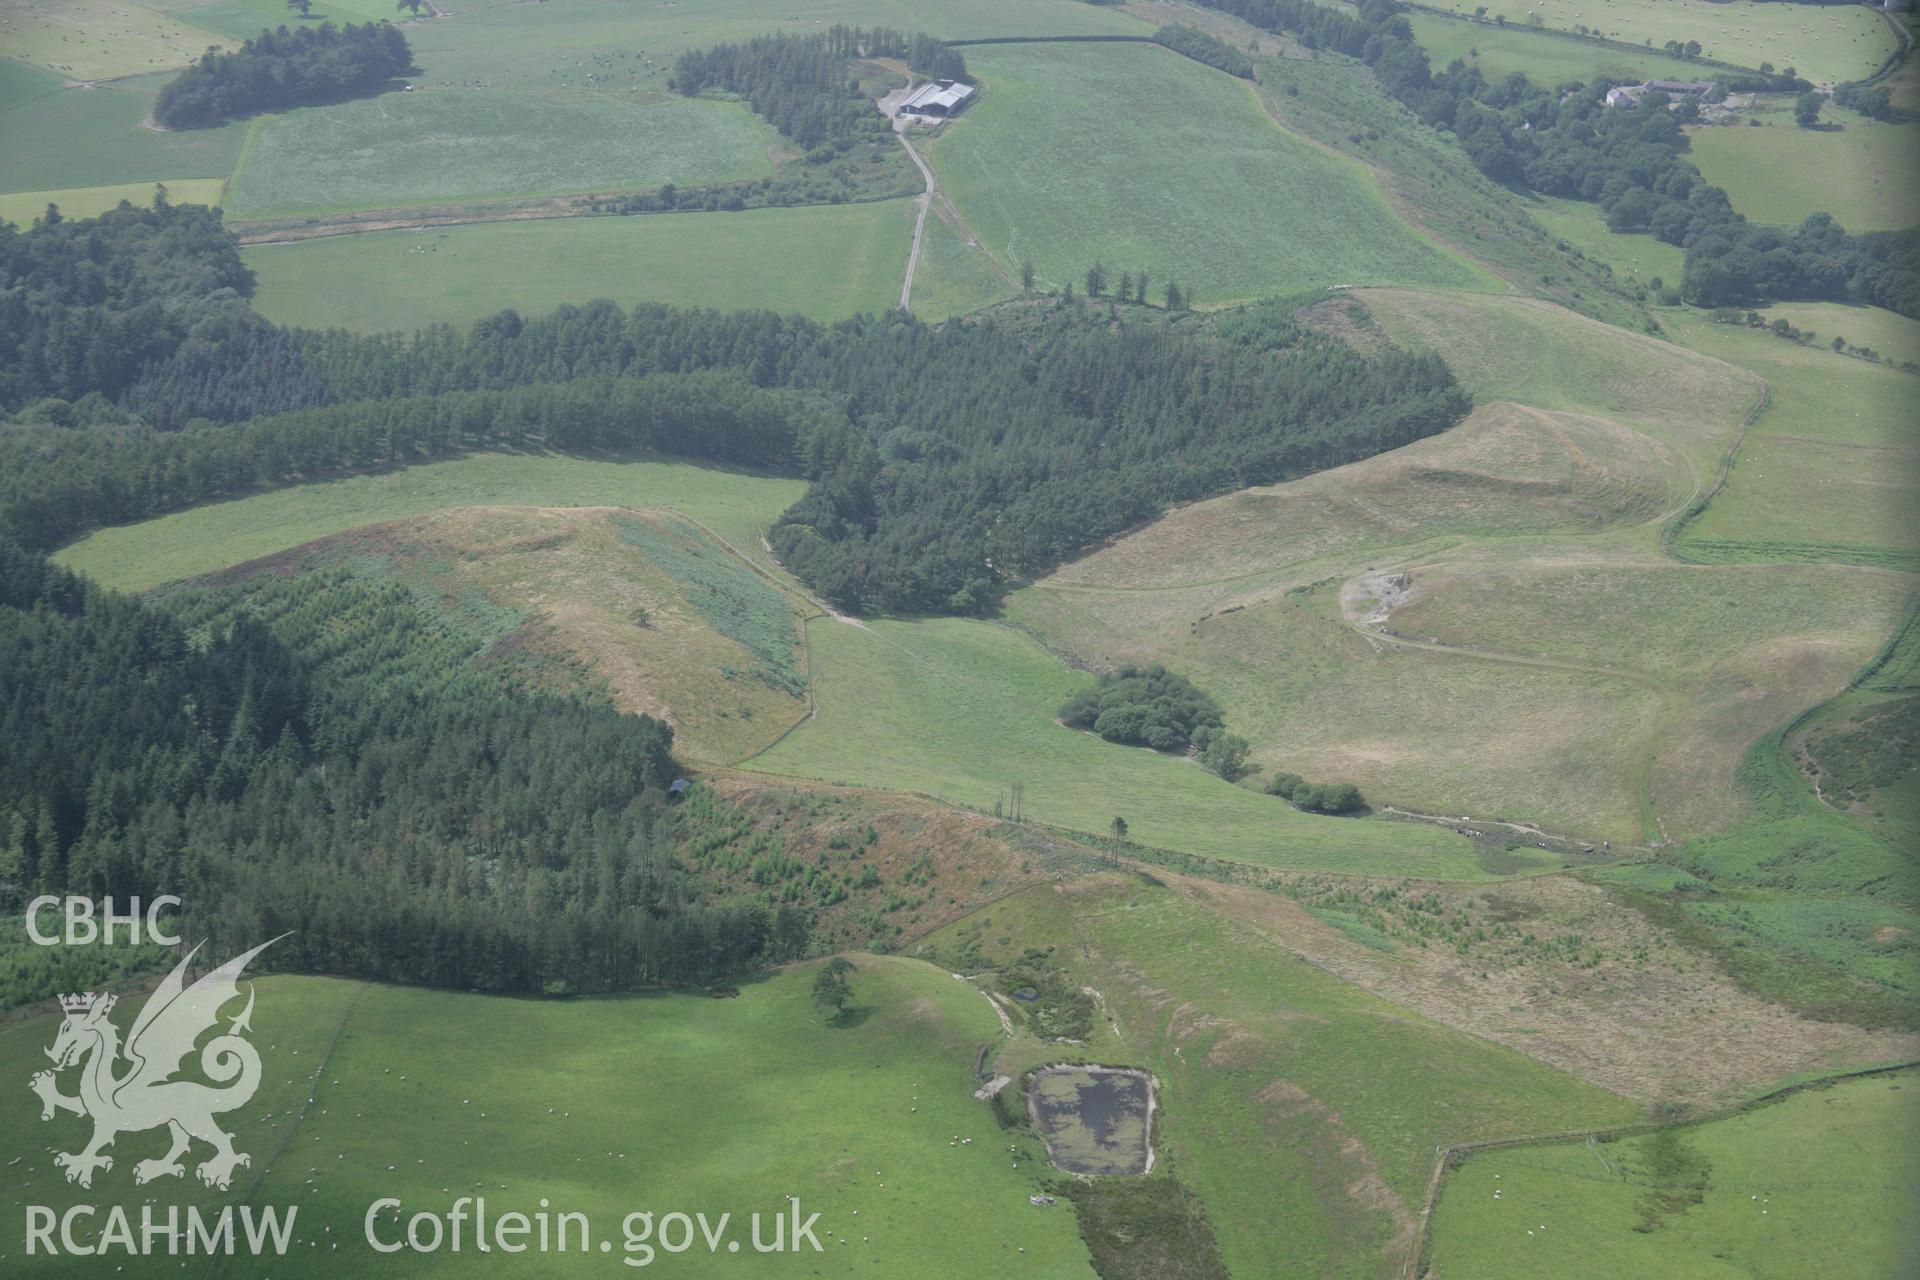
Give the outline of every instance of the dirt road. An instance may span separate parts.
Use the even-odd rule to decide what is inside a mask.
[[[913,91],[911,84],[881,97],[876,101],[880,109],[890,120],[896,136],[923,178],[924,190],[917,200],[918,207],[908,260],[898,306],[903,311],[909,307],[913,282],[921,249],[925,223],[934,198],[938,191],[936,180],[932,171],[910,144],[906,136],[909,120],[899,113],[899,107]]]

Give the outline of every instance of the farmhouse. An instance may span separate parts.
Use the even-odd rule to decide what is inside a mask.
[[[1608,91],[1605,100],[1607,106],[1628,109],[1638,106],[1641,97],[1648,92],[1662,92],[1676,99],[1684,97],[1699,97],[1705,95],[1714,88],[1713,82],[1685,82],[1665,80],[1650,80],[1638,85],[1617,87]]]
[[[953,81],[930,82],[916,91],[900,106],[901,114],[935,118],[946,118],[959,113],[974,93],[973,86]]]

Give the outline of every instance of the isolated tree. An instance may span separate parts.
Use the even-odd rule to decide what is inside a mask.
[[[1035,281],[1035,273],[1034,268],[1030,261],[1023,261],[1021,265],[1021,286],[1024,291],[1032,291]]]
[[[1831,348],[1836,352],[1844,352],[1846,345],[1846,341],[1843,336],[1836,335],[1831,342]]]
[[[1086,291],[1089,297],[1097,298],[1104,292],[1106,281],[1103,266],[1097,261],[1087,269],[1085,279]]]
[[[1134,302],[1144,305],[1147,301],[1148,285],[1148,274],[1143,270],[1136,276]]]
[[[311,15],[312,0],[286,0],[286,7],[297,10],[303,18]]]
[[[1823,97],[1819,92],[1810,90],[1803,93],[1796,99],[1794,113],[1796,123],[1803,128],[1810,128],[1817,123],[1823,103]]]
[[[1177,285],[1170,280],[1165,287],[1165,303],[1167,311],[1174,312],[1183,309],[1184,298]]]
[[[846,975],[855,971],[856,966],[843,957],[834,957],[818,973],[812,987],[812,999],[817,1008],[830,1019],[836,1019],[844,1014],[853,997],[853,992]]]
[[[398,0],[395,11],[404,10],[409,11],[417,17],[420,11],[424,6],[424,0]]]
[[[1133,293],[1133,279],[1130,272],[1123,272],[1120,281],[1118,296],[1121,301],[1130,301]]]
[[[1123,842],[1127,839],[1129,827],[1124,817],[1116,815],[1110,825],[1110,837],[1117,842]]]

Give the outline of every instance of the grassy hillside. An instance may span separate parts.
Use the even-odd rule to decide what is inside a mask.
[[[1409,229],[1388,207],[1364,169],[1279,128],[1266,118],[1248,85],[1162,49],[1142,46],[1039,45],[969,50],[969,67],[985,85],[985,97],[936,142],[932,158],[944,190],[981,242],[1012,275],[1030,261],[1042,286],[1079,285],[1087,266],[1100,259],[1117,286],[1120,271],[1146,270],[1157,288],[1174,279],[1204,304],[1337,283],[1422,283],[1474,286],[1486,277]],[[1329,206],[1343,210],[1338,225],[1323,218]]]
[[[198,507],[140,524],[99,530],[58,552],[58,562],[118,590],[138,590],[206,573],[370,524],[468,506],[582,506],[661,507],[680,511],[717,530],[738,548],[757,549],[760,532],[803,492],[803,481],[708,468],[671,459],[505,454],[480,454],[393,471],[345,477]]]
[[[509,307],[532,314],[601,297],[627,304],[655,301],[729,309],[767,308],[831,320],[896,306],[911,235],[912,202],[896,200],[869,204],[700,213],[513,221],[336,236],[248,248],[242,255],[259,279],[255,307],[271,319],[308,328],[341,327],[363,332],[409,329],[440,322],[464,324]]]
[[[1016,781],[1024,785],[1024,817],[1030,821],[1103,835],[1116,815],[1127,818],[1135,842],[1265,866],[1472,879],[1485,876],[1466,840],[1409,824],[1305,816],[1279,800],[1222,782],[1189,760],[1108,743],[1055,722],[1058,706],[1088,681],[1020,634],[991,624],[957,619],[859,624],[817,618],[808,628],[817,715],[748,765],[754,769],[861,785],[928,792],[980,809],[992,809]]]
[[[362,1242],[361,1221],[374,1198],[398,1196],[408,1211],[447,1209],[458,1194],[486,1195],[490,1214],[551,1207],[588,1213],[594,1233],[623,1257],[621,1219],[636,1209],[734,1214],[733,1237],[747,1240],[748,1214],[785,1211],[789,1194],[821,1217],[815,1229],[827,1253],[785,1261],[874,1276],[910,1275],[929,1250],[985,1271],[1018,1264],[1024,1276],[1090,1277],[1071,1214],[1033,1212],[1026,1202],[1043,1170],[1032,1143],[1016,1168],[986,1106],[972,1098],[974,1049],[997,1035],[995,1016],[976,990],[921,962],[857,956],[854,1014],[843,1027],[823,1025],[807,996],[813,973],[805,967],[745,986],[732,1000],[687,993],[549,1003],[379,987],[289,977],[262,983],[254,1037],[271,1069],[256,1105],[230,1118],[241,1149],[254,1153],[252,1203],[300,1206],[296,1242],[275,1275],[471,1275],[472,1252],[377,1255]],[[23,1081],[53,1033],[53,1020],[39,1016],[0,1033],[0,1055]],[[25,1179],[43,1203],[61,1206],[90,1195],[63,1182],[36,1148]],[[682,1255],[656,1254],[685,1274],[739,1274],[740,1259],[702,1248]],[[9,1133],[41,1135],[36,1098],[17,1088],[1,1104]],[[543,1274],[604,1274],[612,1262],[598,1252],[543,1258]],[[142,1194],[202,1199],[191,1182],[150,1186]],[[83,1259],[37,1273],[93,1275],[98,1260]],[[178,1261],[162,1259],[126,1274],[178,1275]],[[12,1219],[0,1251],[18,1255],[20,1220]],[[132,1184],[118,1162],[105,1179],[114,1193]],[[123,1138],[123,1161],[157,1139]],[[244,1259],[214,1274],[253,1274]],[[949,1146],[955,1132],[977,1137],[973,1146]],[[73,1138],[71,1116],[57,1140]]]
[[[676,99],[642,106],[608,99],[547,101],[530,94],[406,93],[303,109],[259,122],[233,179],[227,208],[237,218],[293,213],[605,190],[654,188],[669,182],[687,186],[756,178],[772,171],[763,147],[773,135],[743,104]]]
[[[1631,1119],[1637,1106],[1518,1053],[1408,1014],[1298,959],[1292,945],[1298,929],[1317,927],[1292,905],[1260,893],[1171,877],[1166,884],[1128,877],[1078,880],[1009,898],[935,935],[923,949],[943,964],[1014,971],[1027,947],[1049,946],[1047,964],[1071,984],[1092,988],[1098,1013],[1088,1051],[1145,1063],[1161,1081],[1166,1102],[1154,1125],[1162,1160],[1204,1200],[1231,1273],[1283,1277],[1398,1274],[1438,1144],[1472,1134],[1490,1137]],[[1016,1047],[999,1060],[1003,1071],[1023,1066]]]
[[[1908,1138],[1920,1121],[1920,1097],[1913,1072],[1809,1090],[1732,1118],[1676,1129],[1669,1138],[1639,1137],[1607,1144],[1517,1148],[1474,1155],[1450,1177],[1433,1226],[1432,1265],[1436,1274],[1496,1277],[1574,1276],[1600,1272],[1694,1278],[1736,1275],[1763,1280],[1842,1273],[1868,1280],[1893,1280],[1920,1267],[1920,1235],[1905,1208],[1920,1180],[1920,1159]]]
[[[1898,577],[1780,568],[1710,575],[1661,556],[1656,531],[1701,489],[1760,390],[1738,367],[1523,299],[1372,291],[1327,314],[1367,341],[1386,335],[1440,351],[1485,406],[1448,434],[1347,468],[1186,507],[1014,595],[1008,618],[1085,664],[1163,660],[1219,695],[1262,766],[1358,783],[1373,800],[1433,813],[1525,820],[1615,843],[1652,841],[1731,826],[1745,808],[1734,779],[1742,755],[1759,734],[1834,692],[1890,630],[1905,588]]]
[[[301,573],[344,564],[360,577],[405,583],[422,607],[449,619],[484,618],[498,645],[530,647],[568,661],[627,711],[655,716],[673,726],[677,755],[691,761],[728,762],[761,749],[806,714],[805,669],[798,648],[800,602],[758,576],[693,524],[665,513],[599,508],[486,507],[454,509],[338,535],[216,575],[222,583],[262,573]]]

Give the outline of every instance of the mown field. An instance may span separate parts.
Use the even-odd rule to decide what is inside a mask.
[[[55,204],[66,218],[90,218],[116,207],[123,199],[139,207],[151,203],[156,193],[156,183],[131,183],[121,185],[0,194],[0,219],[24,225],[43,215],[48,204]],[[165,183],[168,199],[174,203],[219,205],[224,184],[220,179],[188,179]]]
[[[246,136],[246,124],[163,134],[140,127],[152,107],[151,92],[126,86],[62,88],[57,78],[36,68],[0,63],[19,72],[9,76],[17,90],[30,95],[0,110],[0,188],[27,192],[192,179],[225,179],[232,170]]]
[[[1910,1072],[1808,1090],[1735,1117],[1674,1130],[1672,1138],[1639,1137],[1607,1144],[1520,1148],[1473,1155],[1450,1176],[1435,1216],[1431,1259],[1435,1274],[1495,1277],[1550,1277],[1619,1274],[1681,1278],[1739,1276],[1768,1280],[1842,1274],[1866,1280],[1895,1280],[1920,1268],[1920,1232],[1907,1208],[1920,1190],[1920,1152],[1910,1140],[1920,1120],[1920,1079]]]
[[[1156,47],[1043,45],[968,49],[969,65],[985,85],[985,97],[938,140],[931,155],[943,189],[988,251],[1014,276],[1030,261],[1042,287],[1081,286],[1086,268],[1099,259],[1117,288],[1120,272],[1147,271],[1154,296],[1171,279],[1208,304],[1305,287],[1349,283],[1422,283],[1474,287],[1492,280],[1420,236],[1394,215],[1363,168],[1274,125],[1247,84]],[[1324,218],[1328,207],[1343,211],[1337,224]]]
[[[462,1195],[486,1195],[489,1212],[582,1211],[613,1252],[545,1256],[540,1274],[606,1274],[624,1255],[621,1220],[632,1211],[731,1213],[741,1252],[654,1254],[678,1274],[915,1274],[929,1254],[979,1270],[1049,1277],[1091,1277],[1071,1212],[1037,1213],[1025,1201],[1047,1169],[1031,1142],[1014,1163],[986,1105],[972,1098],[974,1049],[1000,1035],[994,1014],[976,989],[923,962],[856,956],[854,1014],[841,1026],[823,1025],[808,997],[810,966],[744,985],[732,1000],[694,992],[558,1002],[520,1001],[295,977],[262,982],[253,1036],[269,1069],[258,1100],[228,1121],[254,1159],[251,1204],[300,1206],[294,1244],[274,1275],[473,1275],[470,1228],[465,1252],[377,1254],[363,1242],[362,1222],[373,1199],[397,1196],[407,1211],[446,1211]],[[88,1193],[61,1181],[40,1146],[78,1137],[76,1120],[41,1127],[35,1097],[18,1087],[0,1105],[16,1153],[32,1164],[21,1189],[52,1206],[180,1197],[207,1204],[216,1196],[166,1182],[135,1191],[127,1168],[158,1136],[122,1139],[115,1168]],[[789,1195],[821,1216],[815,1230],[825,1253],[760,1257],[749,1249],[749,1214],[785,1212]],[[0,1058],[24,1082],[56,1024],[44,1015],[0,1032]],[[98,1258],[36,1265],[35,1275],[98,1275]],[[126,1275],[179,1275],[179,1260],[126,1263]],[[214,1275],[258,1275],[260,1263],[237,1257],[214,1269]],[[19,1257],[21,1218],[10,1214],[0,1251]],[[949,1146],[954,1133],[975,1137],[972,1146]]]
[[[959,619],[850,623],[817,618],[807,625],[817,714],[768,751],[746,762],[753,769],[865,786],[921,791],[989,812],[1017,781],[1024,786],[1023,815],[1030,821],[1104,835],[1115,816],[1124,817],[1136,842],[1258,865],[1469,879],[1485,876],[1468,841],[1412,824],[1306,816],[1279,800],[1222,781],[1189,760],[1109,743],[1056,723],[1057,707],[1090,679],[1005,626]]]
[[[912,201],[896,200],[865,204],[699,213],[509,221],[326,237],[248,248],[242,255],[257,276],[256,310],[276,321],[309,328],[341,327],[361,332],[404,330],[441,322],[463,324],[510,307],[531,315],[604,297],[622,303],[657,301],[722,309],[767,308],[829,320],[895,307],[911,236]]]
[[[75,80],[96,80],[183,66],[201,54],[211,42],[205,32],[177,21],[157,8],[121,0],[0,0],[0,27],[7,56],[53,71]]]
[[[1606,38],[1657,49],[1670,40],[1700,42],[1702,56],[1750,68],[1767,62],[1777,69],[1793,68],[1802,76],[1823,85],[1858,79],[1873,73],[1898,45],[1894,34],[1873,9],[1864,6],[1785,3],[1781,0],[1489,0],[1484,7],[1487,19],[1502,18],[1512,26],[1538,25],[1570,32],[1583,25]],[[1440,6],[1468,16],[1481,4],[1450,0]],[[1698,73],[1680,78],[1706,78]]]
[[[98,530],[55,554],[60,563],[117,590],[140,590],[280,552],[309,541],[383,521],[469,506],[612,506],[677,509],[714,529],[739,548],[756,549],[760,532],[804,491],[802,481],[705,467],[671,459],[512,454],[478,454],[399,470],[340,478],[201,506],[141,524]]]
[[[1773,127],[1726,126],[1692,130],[1690,156],[1707,180],[1727,190],[1735,209],[1752,221],[1794,226],[1814,212],[1828,212],[1849,231],[1862,232],[1900,229],[1913,225],[1920,202],[1920,165],[1915,159],[1920,142],[1920,129],[1912,125],[1873,122],[1829,106],[1827,118],[1844,122],[1838,130],[1807,130],[1794,127],[1787,112],[1772,114]],[[1794,181],[1779,181],[1782,173],[1794,174]]]
[[[669,182],[688,187],[758,177],[772,171],[763,144],[774,135],[741,104],[686,100],[640,105],[604,100],[547,101],[519,93],[394,93],[272,117],[256,126],[232,183],[229,210],[236,219],[292,213],[600,190],[651,189]]]
[[[1285,899],[1176,877],[1157,885],[1136,878],[1100,877],[1033,889],[984,909],[916,947],[943,965],[1011,969],[1029,946],[1051,946],[1050,963],[1070,985],[1092,987],[1099,1012],[1088,1054],[1101,1061],[1114,1041],[1161,1080],[1163,1108],[1153,1123],[1160,1161],[1204,1200],[1226,1266],[1233,1275],[1297,1277],[1399,1275],[1437,1145],[1474,1135],[1491,1137],[1631,1121],[1641,1113],[1637,1105],[1519,1053],[1404,1012],[1300,959],[1294,938],[1321,928]],[[1001,1070],[1025,1066],[1014,1048]]]

